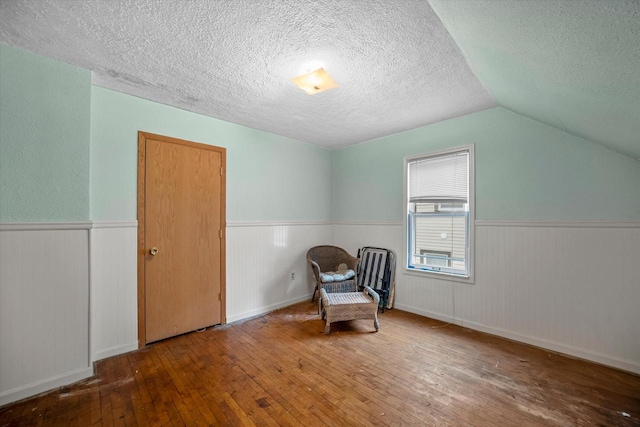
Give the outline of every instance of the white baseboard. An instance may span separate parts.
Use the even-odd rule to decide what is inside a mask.
[[[454,319],[450,316],[402,304],[394,304],[394,308],[438,320],[462,326],[482,332],[535,346],[540,348],[557,352],[605,365],[640,375],[640,364],[633,361],[623,359],[583,349],[518,333],[498,328],[491,327],[462,319]]]
[[[310,294],[298,297],[260,308],[235,315],[227,317],[227,323],[231,323],[246,319],[292,305],[306,300],[310,300],[312,294],[308,293]]]
[[[393,308],[411,313],[416,314],[433,319],[462,326],[463,326],[463,323],[461,319],[456,319],[454,320],[451,316],[432,311],[426,310],[420,308],[394,302]],[[464,326],[466,326],[465,322]]]
[[[129,344],[120,346],[113,347],[95,352],[92,356],[92,360],[93,362],[115,356],[121,354],[136,350],[138,349],[138,342],[134,342]]]
[[[0,406],[1,406],[45,392],[50,391],[56,388],[76,382],[90,377],[94,375],[93,367],[88,367],[68,372],[59,375],[22,386],[0,393]]]

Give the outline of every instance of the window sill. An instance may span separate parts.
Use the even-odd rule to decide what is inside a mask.
[[[453,281],[463,283],[470,284],[474,284],[475,280],[473,274],[468,277],[439,272],[427,271],[415,269],[410,269],[405,267],[402,272],[405,275],[416,276],[425,278],[441,280],[449,282]]]

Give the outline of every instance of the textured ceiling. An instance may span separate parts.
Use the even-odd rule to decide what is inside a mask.
[[[341,147],[496,106],[495,102],[473,73],[456,44],[426,1],[255,0],[187,1],[151,0],[0,0],[0,42],[15,46],[92,70],[94,84],[225,120],[330,148]],[[324,67],[341,87],[309,97],[288,80],[301,73],[310,60]]]
[[[461,49],[475,73],[499,104],[521,114],[598,143],[640,160],[640,0],[564,0],[560,1],[430,0],[432,6]]]

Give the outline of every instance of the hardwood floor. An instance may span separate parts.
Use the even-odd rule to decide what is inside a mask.
[[[95,377],[55,391],[0,408],[0,426],[57,426],[230,425],[313,426],[318,425],[549,426],[592,425],[621,426],[640,425],[640,377],[635,375],[396,310],[390,310],[380,315],[381,331],[374,334],[373,321],[363,320],[333,324],[331,336],[324,336],[324,325],[316,313],[316,305],[306,302],[243,322],[192,333],[154,344],[144,349],[97,362]]]

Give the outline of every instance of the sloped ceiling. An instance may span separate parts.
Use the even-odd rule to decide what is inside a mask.
[[[477,76],[500,105],[526,116],[598,143],[640,160],[640,2],[636,0],[530,0],[507,1],[483,0],[428,0],[462,51]]]
[[[331,148],[338,148],[500,105],[640,160],[640,0],[260,0],[202,0],[180,1],[158,0],[0,0],[0,42],[93,70],[94,84],[236,123]],[[289,81],[310,62],[324,66],[341,87],[309,97]]]
[[[37,53],[93,70],[94,84],[185,109],[330,148],[341,147],[492,107],[497,105],[471,70],[455,43],[425,0],[381,0],[359,1],[331,0],[179,0],[0,0],[0,41]],[[339,84],[339,88],[309,97],[288,80],[302,73],[310,61],[322,65]]]

